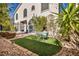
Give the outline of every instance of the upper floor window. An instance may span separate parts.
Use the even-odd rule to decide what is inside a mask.
[[[31,9],[32,11],[35,10],[35,6],[33,5]]]
[[[16,20],[18,20],[18,12],[16,15]]]
[[[49,9],[49,3],[41,3],[41,11],[43,11],[47,9]]]
[[[26,17],[27,15],[27,9],[24,9],[23,13],[23,17]]]

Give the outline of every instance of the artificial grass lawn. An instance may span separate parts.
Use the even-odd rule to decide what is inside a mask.
[[[16,44],[17,44],[35,53],[41,56],[48,56],[53,55],[60,51],[61,50],[61,46],[59,45],[59,41],[58,41],[55,39],[50,38],[46,39],[46,40],[41,38],[41,39],[37,36],[29,35],[31,36],[29,36],[15,40],[14,40]]]

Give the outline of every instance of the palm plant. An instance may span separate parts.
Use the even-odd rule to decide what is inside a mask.
[[[76,7],[74,3],[69,3],[67,7],[68,8],[64,8],[60,3],[59,6],[61,7],[62,11],[58,14],[53,12],[53,13],[58,15],[59,17],[58,16],[58,21],[60,29],[60,32],[65,39],[67,39],[69,40],[67,41],[71,40],[70,37],[71,33],[78,33],[79,31],[79,5],[77,6]],[[67,38],[65,38],[65,37],[66,37]]]

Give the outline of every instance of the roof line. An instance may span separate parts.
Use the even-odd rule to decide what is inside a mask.
[[[14,14],[13,17],[17,11],[20,7],[22,3],[20,3],[17,7],[14,12]]]

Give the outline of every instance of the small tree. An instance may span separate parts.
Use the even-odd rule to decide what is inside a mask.
[[[32,21],[34,25],[35,31],[42,31],[43,29],[43,27],[45,27],[47,23],[47,18],[43,16],[35,17],[36,16],[32,17]]]
[[[12,29],[10,28],[14,26],[12,24],[11,26],[9,14],[8,5],[5,3],[1,3],[0,6],[0,24],[2,27],[2,31],[10,31]]]

